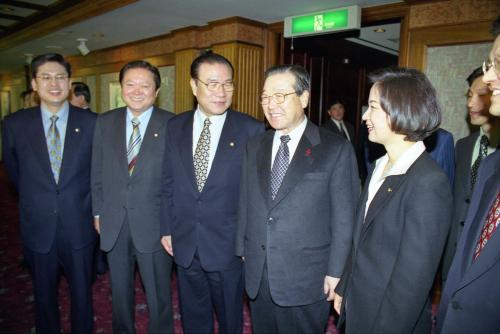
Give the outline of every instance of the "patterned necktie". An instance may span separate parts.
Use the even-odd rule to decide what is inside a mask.
[[[196,147],[193,161],[198,191],[200,192],[203,190],[207,177],[209,160],[210,144],[210,140],[211,138],[209,126],[211,125],[211,121],[207,118],[206,118]]]
[[[486,135],[482,135],[480,142],[479,154],[477,158],[474,162],[471,168],[471,188],[472,190],[474,186],[476,181],[479,168],[482,161],[487,155],[487,150],[489,145],[489,141],[487,136]]]
[[[129,175],[132,175],[134,168],[136,164],[142,140],[139,127],[140,122],[135,116],[131,121],[133,128],[132,133],[129,140],[127,152],[128,167]]]
[[[46,137],[51,167],[54,177],[56,183],[58,183],[62,158],[61,143],[60,133],[59,132],[56,123],[59,117],[54,115],[50,117],[51,123]]]
[[[289,135],[284,135],[280,137],[281,143],[277,152],[275,158],[271,172],[271,191],[272,199],[274,200],[277,194],[287,170],[289,165],[289,149],[287,144],[291,139]]]
[[[499,191],[496,198],[491,207],[488,213],[485,224],[482,230],[482,232],[475,249],[474,256],[475,261],[479,255],[484,248],[488,241],[490,239],[500,223],[500,191]]]

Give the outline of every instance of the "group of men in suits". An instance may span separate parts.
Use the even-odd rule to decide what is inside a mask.
[[[20,111],[6,118],[4,125],[4,161],[9,175],[19,191],[20,220],[24,254],[32,271],[35,290],[36,330],[41,333],[61,332],[57,296],[59,274],[62,270],[68,279],[71,293],[71,324],[73,332],[92,332],[93,318],[91,291],[93,250],[99,233],[102,250],[107,252],[110,273],[114,332],[134,332],[134,288],[136,264],[145,289],[149,312],[149,332],[173,332],[170,280],[173,259],[177,265],[182,320],[185,333],[213,332],[215,311],[221,333],[241,333],[244,286],[252,300],[252,318],[255,332],[284,331],[308,331],[325,327],[331,298],[346,259],[350,242],[355,199],[359,188],[353,149],[345,140],[308,122],[302,109],[308,105],[310,86],[308,74],[300,66],[281,66],[268,70],[261,102],[273,130],[264,133],[264,125],[252,118],[231,109],[234,71],[230,62],[222,56],[210,52],[199,56],[192,64],[190,85],[198,103],[195,110],[176,116],[153,106],[161,85],[158,69],[145,61],[132,61],[119,71],[125,106],[97,116],[89,111],[69,104],[71,67],[59,53],[37,56],[32,62],[32,85],[41,98],[41,106]],[[305,202],[303,193],[316,194]]]
[[[476,173],[469,178],[475,180],[465,218],[463,227],[445,283],[438,312],[437,323],[437,333],[500,333],[499,309],[500,301],[500,288],[497,281],[500,276],[500,235],[497,229],[500,224],[500,151],[496,150],[493,154],[484,156]],[[491,92],[491,104],[489,108],[490,118],[500,117],[500,16],[494,22],[492,31],[496,37],[488,59],[483,65],[483,81]],[[470,156],[466,153],[465,162],[466,166],[471,163]],[[471,93],[474,94],[474,82],[471,86]],[[471,108],[471,112],[479,111]]]

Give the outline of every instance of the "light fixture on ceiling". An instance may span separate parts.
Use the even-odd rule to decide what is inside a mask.
[[[376,33],[384,33],[387,31],[383,28],[379,28],[372,30]]]
[[[25,64],[30,65],[33,59],[33,57],[34,55],[30,53],[26,53],[25,55],[24,53],[25,60]]]
[[[77,41],[80,42],[80,43],[77,48],[83,56],[87,56],[86,55],[91,52],[90,51],[86,44],[86,43],[88,40],[89,39],[82,38],[78,38]]]

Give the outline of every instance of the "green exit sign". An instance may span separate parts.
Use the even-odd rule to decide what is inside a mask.
[[[341,31],[356,29],[360,29],[361,13],[359,6],[351,6],[349,7],[339,8],[330,10],[285,18],[284,33],[284,37],[293,37],[327,33]]]

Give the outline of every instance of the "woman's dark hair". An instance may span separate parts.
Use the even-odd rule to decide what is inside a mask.
[[[418,141],[423,140],[439,128],[441,121],[441,111],[438,102],[436,91],[426,76],[421,72],[415,69],[394,67],[381,70],[374,73],[369,76],[371,82],[374,83],[374,88],[378,90],[381,108],[389,115],[391,129],[396,133],[406,135],[405,140],[410,141]]]

